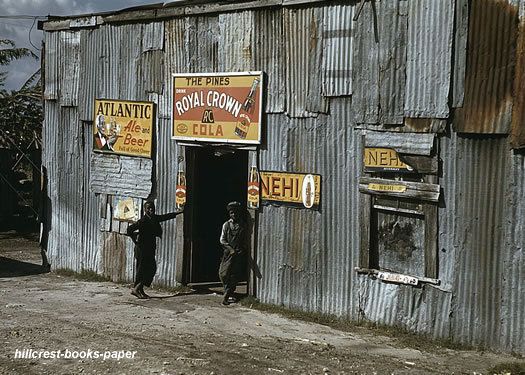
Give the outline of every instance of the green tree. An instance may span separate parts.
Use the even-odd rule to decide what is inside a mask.
[[[2,133],[10,142],[14,142],[19,148],[26,147],[35,139],[40,139],[42,119],[41,89],[40,80],[40,72],[38,71],[29,78],[19,90],[13,90],[9,91],[5,89],[5,79],[8,73],[4,71],[0,71],[0,128]],[[36,58],[38,57],[27,48],[17,48],[12,41],[5,39],[0,39],[0,66],[4,66],[16,60],[27,57]]]

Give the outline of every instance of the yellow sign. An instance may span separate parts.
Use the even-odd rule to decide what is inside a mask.
[[[151,158],[153,126],[154,112],[153,103],[147,102],[123,101],[100,99],[95,99],[95,110],[93,128],[93,151],[116,154],[146,157]]]
[[[392,149],[386,148],[368,148],[368,147],[364,149],[364,160],[365,172],[397,171],[411,171],[414,169],[400,160],[396,151]]]
[[[368,185],[368,189],[373,191],[386,192],[394,192],[401,193],[406,191],[406,186],[404,185],[393,185],[385,184],[369,183]]]
[[[184,74],[174,74],[173,103],[173,121],[172,138],[179,140],[236,143],[249,144],[259,144],[261,135],[260,126],[261,122],[263,77],[262,72],[245,72],[243,73]]]
[[[265,201],[270,201],[302,206],[306,208],[314,208],[318,207],[320,202],[321,182],[321,175],[278,172],[260,171],[261,185],[261,199]]]

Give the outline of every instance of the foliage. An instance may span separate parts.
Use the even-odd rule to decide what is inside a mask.
[[[4,138],[4,144],[9,144],[13,142],[19,147],[26,147],[35,139],[40,139],[41,127],[43,114],[41,101],[40,72],[38,71],[29,78],[19,90],[9,91],[5,90],[4,85],[7,72],[0,72],[0,120],[1,138]],[[8,64],[15,60],[25,57],[29,57],[38,58],[31,51],[26,48],[17,48],[12,41],[4,39],[0,39],[0,66]]]

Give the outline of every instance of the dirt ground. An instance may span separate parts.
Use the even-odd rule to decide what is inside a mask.
[[[501,363],[524,364],[524,360],[505,355],[484,352],[451,350],[437,346],[418,351],[417,346],[407,347],[395,338],[379,335],[363,328],[352,332],[339,331],[323,325],[296,320],[234,304],[226,307],[220,305],[221,296],[217,294],[177,294],[153,290],[151,300],[137,300],[129,294],[129,286],[103,282],[88,282],[51,273],[44,273],[39,266],[40,258],[34,235],[20,236],[13,232],[0,233],[0,373],[7,374],[311,374],[488,374],[490,369]],[[17,350],[21,352],[38,358],[14,358]]]

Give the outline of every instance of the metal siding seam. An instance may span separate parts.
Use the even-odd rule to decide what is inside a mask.
[[[266,106],[266,113],[281,113],[285,111],[286,96],[285,75],[285,65],[283,61],[283,57],[287,53],[284,49],[283,13],[282,9],[272,9],[268,10],[259,10],[254,12],[254,36],[253,51],[254,69],[262,71],[266,73],[267,83]]]
[[[252,38],[254,19],[254,15],[252,11],[247,12],[220,14],[218,20],[220,36],[218,40],[218,67],[219,71],[227,72],[248,71],[253,70],[254,64],[252,58],[253,53]]]
[[[157,204],[159,213],[166,213],[176,211],[175,198],[175,193],[178,164],[178,154],[176,144],[171,138],[170,120],[159,120],[157,131],[157,140],[156,173],[157,181],[156,188]],[[159,268],[156,278],[156,282],[168,286],[175,286],[177,283],[175,279],[176,261],[176,252],[184,250],[175,248],[177,244],[176,221],[179,217],[176,219],[170,220],[162,224],[164,236],[159,243],[157,254]]]
[[[80,32],[61,31],[59,35],[59,40],[58,63],[60,67],[60,104],[63,106],[76,106],[78,102],[79,81],[80,69]]]
[[[403,124],[404,118],[404,107],[406,76],[406,62],[407,54],[406,49],[407,39],[407,11],[405,2],[379,2],[377,6],[380,21],[379,36],[379,77],[378,81],[379,85],[379,121],[383,124]]]
[[[141,52],[160,50],[164,50],[164,21],[154,22],[143,24],[142,29],[142,43]]]
[[[97,95],[97,88],[99,84],[99,77],[97,73],[99,61],[98,43],[101,33],[94,30],[82,30],[80,33],[80,49],[81,53],[80,58],[80,82],[82,82],[82,89],[78,92],[79,97],[78,104],[80,120],[93,121],[94,101]]]
[[[379,55],[378,46],[375,39],[375,33],[374,28],[375,22],[371,3],[366,1],[358,20],[354,24],[355,35],[353,47],[353,58],[352,81],[353,86],[352,103],[351,108],[355,122],[359,124],[363,123],[374,124],[378,123],[379,97]]]
[[[463,105],[465,90],[465,73],[467,57],[468,22],[468,10],[469,12],[468,0],[455,0],[455,20],[454,53],[454,61],[453,80],[452,103],[452,108],[462,107]]]

